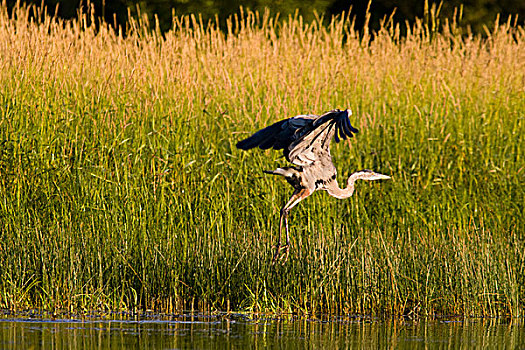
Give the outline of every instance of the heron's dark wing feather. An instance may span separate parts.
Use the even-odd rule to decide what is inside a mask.
[[[248,138],[237,143],[237,148],[245,150],[257,147],[264,149],[273,148],[278,150],[288,148],[289,145],[301,135],[300,130],[313,121],[318,116],[302,115],[280,121],[258,131]]]
[[[341,123],[344,128],[346,135],[350,137],[354,137],[352,133],[358,133],[358,129],[354,128],[351,124],[349,118],[347,117],[348,118],[343,118],[342,123]]]
[[[345,140],[347,139],[346,130],[344,128],[343,123],[336,123],[336,127],[337,131],[336,134],[339,133],[339,135],[341,138],[341,139]]]
[[[276,135],[282,132],[282,126],[287,120],[283,120],[273,124],[265,128],[260,130],[249,137],[237,143],[237,148],[241,149],[246,150],[257,147],[261,147],[262,149],[266,149],[272,147],[275,141]]]

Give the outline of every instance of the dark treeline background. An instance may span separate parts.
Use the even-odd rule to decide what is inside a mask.
[[[261,12],[266,8],[270,9],[272,14],[280,13],[282,19],[297,11],[307,21],[314,19],[316,13],[328,19],[335,15],[346,13],[351,9],[351,13],[355,18],[357,28],[362,28],[365,22],[365,15],[369,4],[368,0],[247,0],[236,1],[232,0],[44,0],[43,4],[47,7],[48,12],[66,19],[76,16],[81,6],[86,13],[88,7],[94,7],[96,16],[104,16],[107,22],[125,27],[130,8],[131,15],[135,15],[139,12],[152,18],[155,13],[158,17],[160,26],[163,31],[170,29],[172,22],[172,15],[201,14],[205,23],[218,17],[221,25],[225,25],[225,19],[232,14],[239,12],[240,6],[248,10],[257,10]],[[483,32],[483,26],[491,28],[498,14],[502,20],[507,20],[510,14],[515,19],[517,14],[518,23],[522,24],[525,17],[525,0],[454,0],[437,2],[429,0],[429,9],[433,3],[441,6],[440,16],[444,18],[451,18],[455,10],[462,6],[462,17],[460,25],[471,28],[473,32]],[[370,19],[369,24],[372,30],[377,29],[382,19],[388,17],[394,13],[394,19],[398,22],[412,22],[416,17],[423,18],[426,0],[373,0],[370,6]],[[43,0],[21,0],[26,3],[41,5]],[[10,9],[16,4],[17,0],[8,0],[7,4]]]

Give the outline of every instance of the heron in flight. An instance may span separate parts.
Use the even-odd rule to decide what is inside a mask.
[[[351,197],[354,191],[354,184],[356,180],[378,180],[387,179],[391,177],[368,170],[364,170],[353,173],[348,179],[346,188],[340,188],[336,179],[337,171],[332,161],[329,148],[332,137],[338,142],[347,138],[358,132],[350,123],[349,117],[352,113],[350,109],[343,111],[336,109],[319,116],[315,115],[300,115],[277,122],[257,132],[251,136],[237,143],[237,148],[247,150],[257,147],[264,150],[271,148],[278,150],[282,150],[287,160],[296,166],[278,168],[272,171],[264,171],[265,173],[283,176],[294,189],[291,199],[281,208],[280,214],[279,235],[273,262],[282,259],[284,255],[279,256],[282,250],[286,251],[285,262],[288,256],[290,244],[290,239],[288,225],[288,212],[301,201],[317,190],[326,190],[331,196],[341,199]],[[281,246],[281,240],[283,224],[286,232],[286,244]]]

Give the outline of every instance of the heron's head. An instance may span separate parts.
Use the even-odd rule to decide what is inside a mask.
[[[392,178],[389,176],[374,172],[370,170],[362,170],[352,174],[350,177],[353,181],[358,180],[366,180],[370,181],[375,180],[384,180]]]

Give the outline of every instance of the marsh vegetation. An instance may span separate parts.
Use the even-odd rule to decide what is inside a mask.
[[[327,26],[293,17],[279,21],[264,13],[244,13],[231,18],[226,31],[199,22],[194,16],[175,18],[172,30],[162,33],[144,18],[130,20],[125,37],[88,13],[67,22],[45,15],[37,8],[18,7],[11,14],[0,8],[0,307],[10,309],[85,310],[242,310],[258,312],[401,314],[523,315],[525,295],[525,119],[525,29],[510,22],[494,24],[485,37],[462,34],[453,18],[446,20],[430,16],[401,31],[404,24],[386,21],[377,33],[354,31],[351,19],[336,18]],[[286,163],[278,152],[239,152],[234,146],[241,138],[277,120],[303,113],[320,113],[334,108],[352,108],[352,124],[361,131],[357,137],[331,147],[341,182],[357,169],[370,168],[394,178],[386,183],[359,183],[353,198],[341,202],[320,192],[302,202],[291,215],[292,249],[287,264],[271,266],[272,246],[277,235],[279,208],[291,196],[287,183],[261,173]]]

